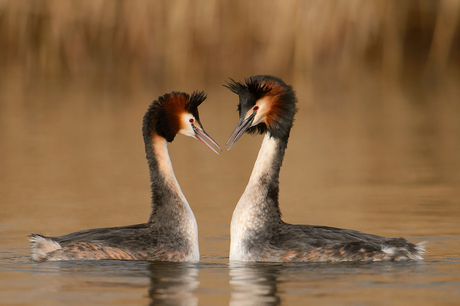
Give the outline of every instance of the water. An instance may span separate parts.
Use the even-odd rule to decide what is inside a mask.
[[[299,91],[299,109],[281,173],[280,202],[284,220],[291,223],[318,224],[355,229],[385,236],[402,236],[414,242],[427,241],[425,260],[420,262],[321,264],[228,264],[229,225],[233,209],[247,182],[262,138],[245,136],[229,151],[216,155],[196,140],[180,136],[168,147],[177,178],[195,214],[199,225],[201,262],[196,264],[105,261],[34,263],[30,261],[27,235],[32,232],[60,235],[87,228],[118,226],[146,222],[150,211],[148,173],[141,134],[141,119],[150,101],[163,92],[112,93],[85,86],[26,88],[14,83],[2,86],[0,100],[0,297],[3,304],[34,305],[145,305],[149,304],[190,305],[364,304],[421,305],[458,304],[460,296],[460,105],[457,100],[460,90],[453,82],[430,92],[393,89],[383,90],[376,84],[341,92],[316,90],[313,95]],[[208,89],[208,100],[199,108],[204,129],[222,146],[237,123],[236,96],[224,89],[216,90]]]

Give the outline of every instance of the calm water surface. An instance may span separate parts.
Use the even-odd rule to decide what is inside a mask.
[[[15,84],[4,84],[0,100],[0,295],[2,304],[29,305],[146,305],[163,304],[202,305],[353,304],[376,305],[452,305],[460,303],[460,105],[458,101],[460,90],[456,84],[445,84],[443,88],[425,93],[367,87],[369,92],[351,90],[337,94],[327,91],[309,95],[299,91],[299,110],[282,169],[280,202],[285,221],[292,223],[317,224],[355,229],[385,236],[402,236],[414,242],[427,241],[425,261],[419,262],[323,264],[228,264],[229,226],[232,212],[248,180],[262,137],[243,137],[233,149],[218,156],[194,139],[178,136],[169,148],[176,175],[197,219],[200,233],[201,263],[193,264],[106,261],[96,262],[34,263],[30,261],[27,235],[32,232],[59,235],[83,229],[141,223],[147,221],[150,210],[149,181],[141,134],[141,119],[150,101],[164,92],[142,92],[134,94],[116,94],[72,87],[60,90],[45,88],[31,90]],[[199,113],[207,132],[222,146],[237,122],[236,96],[224,89],[210,92]]]

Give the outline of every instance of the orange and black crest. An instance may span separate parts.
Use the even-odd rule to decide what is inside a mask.
[[[192,95],[182,92],[177,92],[175,91],[159,97],[157,100],[153,101],[144,117],[143,128],[144,136],[149,135],[150,137],[153,132],[163,137],[169,142],[173,141],[180,128],[180,115],[187,112],[192,114],[199,123],[199,118],[198,107],[206,98],[205,92],[193,92]]]
[[[244,83],[237,82],[232,79],[224,86],[228,88],[239,96],[239,101],[238,108],[240,119],[244,118],[245,114],[253,108],[259,99],[266,97],[270,98],[270,109],[267,114],[267,123],[261,123],[256,126],[252,127],[247,130],[248,133],[257,133],[262,134],[269,131],[272,136],[279,138],[285,137],[285,135],[289,135],[295,113],[297,112],[296,104],[297,100],[291,86],[287,85],[280,79],[273,76],[265,75],[258,75],[245,79]]]

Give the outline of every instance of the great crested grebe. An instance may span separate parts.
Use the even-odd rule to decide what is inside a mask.
[[[172,142],[178,133],[198,139],[215,152],[219,153],[210,145],[212,144],[220,149],[217,143],[205,133],[199,119],[198,106],[207,98],[203,92],[195,92],[190,95],[180,92],[173,92],[160,97],[150,105],[143,119],[143,125],[142,129],[145,146],[146,156],[150,172],[152,199],[152,212],[147,223],[128,226],[84,230],[57,237],[48,237],[37,234],[31,234],[30,239],[32,246],[32,260],[37,261],[85,260],[99,260],[106,259],[193,262],[198,262],[200,257],[198,242],[198,229],[195,217],[175,177],[167,148],[167,142]]]
[[[415,245],[403,238],[388,238],[352,230],[322,226],[288,224],[282,221],[278,200],[279,188],[279,173],[296,111],[296,96],[291,86],[287,85],[280,79],[272,76],[258,75],[241,82],[230,81],[226,87],[239,96],[239,122],[227,142],[229,150],[245,132],[250,133],[265,134],[264,139],[247,186],[234,211],[231,223],[230,261],[298,262],[380,261],[421,260],[424,249],[422,244]]]

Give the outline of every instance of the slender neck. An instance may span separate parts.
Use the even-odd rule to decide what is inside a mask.
[[[280,220],[281,214],[278,201],[279,189],[279,175],[287,143],[287,139],[280,139],[271,137],[269,133],[266,133],[251,175],[249,182],[239,203],[243,206],[252,206],[250,209],[254,211],[257,215],[253,217],[269,220]]]
[[[149,221],[150,222],[159,217],[168,218],[168,215],[172,216],[180,216],[183,211],[191,211],[190,207],[185,197],[182,192],[175,176],[170,158],[168,153],[167,142],[163,137],[153,134],[153,136],[145,135],[144,136],[146,155],[150,172],[151,189],[152,197],[152,212]]]

